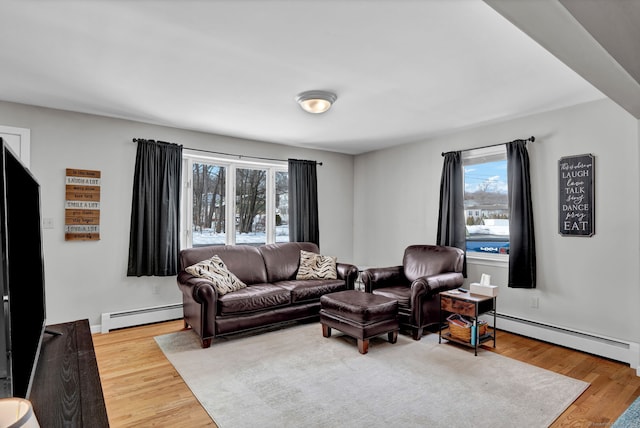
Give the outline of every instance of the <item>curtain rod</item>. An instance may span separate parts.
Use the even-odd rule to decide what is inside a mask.
[[[526,139],[517,139],[510,142],[504,143],[499,143],[488,145],[461,150],[459,151],[467,151],[480,149],[498,146],[501,145],[505,145],[514,142],[520,141],[529,142],[534,142],[536,137],[532,136],[530,138]],[[444,156],[449,153],[452,153],[456,151],[450,151],[448,152],[442,152],[441,155]]]
[[[240,159],[245,158],[264,160],[273,161],[288,162],[288,160],[277,159],[273,158],[262,157],[236,154],[221,152],[202,149],[198,149],[194,148],[184,147],[184,149],[201,152],[230,156],[237,157]],[[156,142],[155,140],[149,140],[137,138],[133,138],[134,143],[145,141]],[[322,166],[323,162],[313,161],[318,165]],[[166,142],[160,141],[156,141],[159,143],[171,144]]]

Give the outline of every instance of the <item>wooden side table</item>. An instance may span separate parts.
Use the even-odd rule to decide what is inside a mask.
[[[443,336],[446,340],[468,346],[473,347],[476,357],[479,345],[489,340],[493,340],[493,347],[496,348],[496,336],[495,332],[496,324],[496,297],[486,296],[464,292],[454,293],[453,290],[439,293],[440,305],[440,323],[444,322],[443,317],[444,312],[456,313],[464,316],[468,318],[476,324],[479,316],[488,312],[493,312],[493,330],[481,336],[477,335],[477,328],[474,344],[460,340],[451,336],[450,331],[443,334],[441,329],[439,333],[439,343],[441,343]]]

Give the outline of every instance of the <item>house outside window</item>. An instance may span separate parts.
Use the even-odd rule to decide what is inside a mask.
[[[268,243],[289,242],[288,225],[288,174],[286,162],[256,162],[204,156],[186,151],[184,155],[182,208],[182,248],[212,245],[260,245]]]
[[[509,220],[506,147],[501,145],[495,147],[473,150],[465,152],[462,160],[464,172],[464,212],[466,223],[466,249],[469,256],[485,254],[497,254],[505,256],[509,254]]]

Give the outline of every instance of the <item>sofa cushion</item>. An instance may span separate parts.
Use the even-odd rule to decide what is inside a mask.
[[[246,245],[216,245],[183,249],[180,253],[180,260],[181,268],[183,269],[200,261],[208,259],[217,254],[224,262],[228,270],[234,273],[238,279],[248,285],[257,284],[268,282],[265,263],[260,252],[257,247]]]
[[[291,302],[294,303],[319,299],[322,295],[339,291],[346,290],[345,280],[326,280],[316,279],[314,280],[294,280],[277,282],[275,285],[289,290],[291,295]]]
[[[216,255],[207,260],[205,260],[185,268],[185,271],[194,276],[210,280],[213,284],[218,294],[223,295],[246,287],[246,284],[241,281],[231,272],[227,268],[224,262]]]
[[[373,294],[390,298],[398,301],[398,306],[400,311],[406,311],[410,309],[411,305],[411,288],[402,284],[397,286],[393,286],[375,289],[373,292]]]
[[[271,284],[257,284],[237,291],[220,296],[218,300],[218,314],[223,315],[234,314],[259,311],[288,305],[291,301],[291,293],[284,288]]]
[[[324,256],[311,252],[300,250],[300,259],[298,271],[296,277],[299,280],[324,279],[337,279],[336,262],[336,257]]]
[[[291,242],[285,243],[268,244],[258,247],[258,249],[262,255],[267,273],[267,280],[263,282],[275,283],[279,281],[294,280],[299,267],[300,251],[303,250],[316,253],[319,253],[318,246],[313,243],[307,242]]]

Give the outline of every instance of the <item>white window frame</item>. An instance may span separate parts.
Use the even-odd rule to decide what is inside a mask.
[[[501,160],[506,160],[506,146],[502,145],[464,151],[462,153],[461,159],[463,171],[463,180],[464,178],[464,168],[470,165],[486,163]],[[470,263],[491,266],[503,266],[509,263],[509,254],[497,254],[477,252],[466,252],[467,259]],[[464,191],[464,182],[463,184],[463,193]],[[465,222],[466,225],[466,217]]]
[[[259,169],[267,171],[266,182],[266,221],[265,225],[266,231],[265,240],[267,244],[275,243],[275,172],[288,172],[288,163],[284,161],[270,161],[228,158],[221,156],[207,155],[195,150],[183,149],[182,195],[181,200],[181,248],[191,248],[193,244],[192,228],[193,208],[193,163],[205,163],[214,164],[225,168],[226,175],[225,196],[226,203],[225,208],[225,216],[229,220],[225,222],[225,229],[226,245],[236,245],[235,209],[236,197],[236,169]]]

